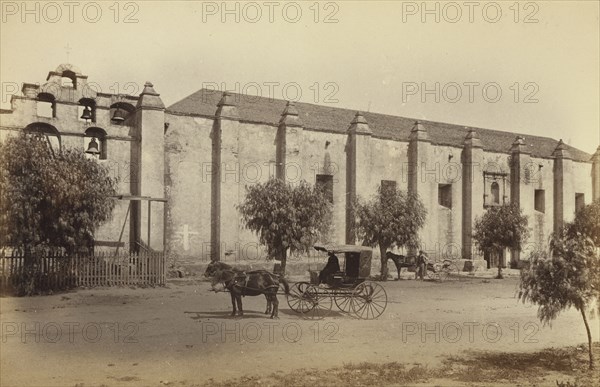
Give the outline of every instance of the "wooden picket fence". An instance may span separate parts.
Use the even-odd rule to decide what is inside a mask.
[[[61,252],[48,252],[41,254],[34,254],[30,264],[26,267],[23,253],[15,250],[9,252],[0,250],[0,289],[4,292],[11,289],[17,289],[24,278],[30,278],[40,290],[66,289],[81,286],[87,287],[106,286],[149,286],[164,285],[166,281],[166,273],[165,258],[162,252],[141,251],[137,253],[122,252],[118,254],[106,252],[100,252],[93,255],[78,254],[69,256]]]

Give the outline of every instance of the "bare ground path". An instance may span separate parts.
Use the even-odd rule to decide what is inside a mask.
[[[229,294],[209,292],[207,282],[170,283],[167,288],[145,289],[113,288],[84,290],[42,297],[0,299],[0,317],[2,328],[0,385],[72,386],[125,385],[129,386],[182,385],[188,386],[205,382],[211,378],[218,380],[291,371],[300,368],[322,369],[360,362],[421,364],[430,367],[440,366],[445,358],[472,349],[486,351],[534,352],[544,348],[576,345],[587,342],[580,314],[572,310],[560,315],[550,328],[539,325],[536,315],[537,308],[519,303],[515,297],[518,279],[511,278],[503,280],[466,279],[442,283],[407,280],[384,282],[389,302],[385,313],[377,320],[359,320],[336,312],[322,321],[306,321],[290,310],[284,297],[280,296],[280,320],[271,320],[263,316],[265,297],[245,297],[244,302],[246,314],[242,319],[230,318]],[[599,340],[600,327],[597,318],[591,322],[595,342]]]

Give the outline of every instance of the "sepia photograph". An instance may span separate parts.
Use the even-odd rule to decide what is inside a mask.
[[[600,2],[596,0],[489,1],[317,0],[219,1],[185,0],[0,1],[0,387],[424,386],[529,386],[579,387],[600,386]]]

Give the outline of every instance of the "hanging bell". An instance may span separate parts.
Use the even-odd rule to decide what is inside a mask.
[[[92,118],[91,110],[90,110],[89,106],[86,105],[82,114],[80,118],[86,120],[91,120]]]
[[[128,112],[121,108],[117,107],[113,115],[112,120],[120,123],[124,121],[126,119]]]
[[[94,155],[96,155],[100,153],[99,148],[98,142],[97,142],[95,137],[92,137],[92,138],[89,144],[88,143],[88,148],[86,151],[86,153]]]

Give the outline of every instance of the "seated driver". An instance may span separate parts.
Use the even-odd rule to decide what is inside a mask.
[[[333,252],[329,252],[329,256],[328,261],[324,268],[323,268],[319,274],[319,283],[326,283],[333,274],[340,271],[339,261],[337,257]]]

